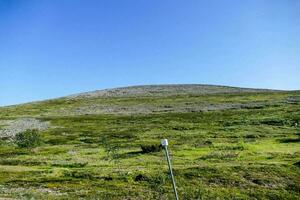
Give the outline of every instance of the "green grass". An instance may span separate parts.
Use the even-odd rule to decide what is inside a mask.
[[[35,149],[21,149],[9,141],[0,141],[0,197],[23,199],[125,199],[173,199],[171,183],[167,173],[167,164],[162,152],[142,153],[140,145],[159,144],[161,138],[168,138],[170,142],[170,150],[180,199],[300,199],[300,169],[295,163],[300,162],[300,104],[284,102],[290,96],[300,97],[300,92],[273,92],[275,93],[241,94],[225,94],[198,96],[154,97],[133,98],[126,97],[78,99],[70,100],[61,99],[10,107],[0,108],[0,119],[13,119],[25,116],[34,116],[42,120],[51,121],[51,128],[40,133],[43,144]],[[93,104],[129,106],[139,104],[143,105],[180,107],[184,104],[215,103],[232,103],[265,102],[265,106],[254,108],[234,109],[203,112],[163,112],[143,114],[60,115],[56,110],[73,108]],[[107,146],[116,147],[115,157],[107,151]]]

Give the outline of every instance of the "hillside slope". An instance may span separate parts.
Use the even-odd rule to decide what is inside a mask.
[[[20,105],[5,107],[0,111],[9,113],[9,115],[17,114],[17,116],[50,115],[68,116],[72,115],[101,114],[142,114],[175,112],[197,112],[213,110],[236,109],[246,107],[257,107],[267,105],[273,105],[289,99],[270,99],[273,93],[279,93],[284,91],[280,91],[261,89],[255,89],[206,85],[190,85],[159,85],[137,86],[102,90],[78,94],[56,99]],[[245,97],[238,99],[233,97],[242,95]],[[264,93],[271,94],[265,98]],[[231,96],[234,98],[229,98]]]
[[[72,95],[70,97],[76,98],[77,97],[84,97],[82,98],[91,97],[131,97],[152,96],[163,96],[186,95],[202,95],[226,93],[233,93],[256,92],[262,92],[273,91],[275,90],[260,89],[244,88],[224,86],[211,85],[195,84],[168,84],[164,85],[150,85],[134,86],[117,88],[101,90]]]
[[[170,148],[180,199],[300,199],[300,143],[300,91],[282,91],[238,88],[233,87],[202,85],[158,85],[156,86],[137,86],[90,92],[50,100],[12,106],[0,107],[0,198],[77,199],[173,199],[171,185],[167,175],[167,166],[162,152],[145,152],[142,147],[158,147],[161,138],[169,138]],[[38,129],[42,142],[41,146],[31,149],[19,148],[14,141],[15,135],[29,128]]]

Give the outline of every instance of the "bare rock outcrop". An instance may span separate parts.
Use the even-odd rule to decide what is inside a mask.
[[[16,134],[24,131],[28,129],[32,129],[45,130],[49,127],[49,122],[40,121],[40,120],[33,118],[19,118],[21,119],[11,120],[0,120],[0,125],[5,126],[0,129],[0,138],[11,138],[15,136]]]

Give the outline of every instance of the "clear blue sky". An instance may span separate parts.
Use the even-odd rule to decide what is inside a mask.
[[[190,83],[213,84],[249,87],[287,89],[300,89],[300,0],[179,0],[17,0],[0,0],[0,106],[62,96],[85,91],[131,85],[173,83]]]

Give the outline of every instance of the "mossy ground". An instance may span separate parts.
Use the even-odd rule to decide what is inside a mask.
[[[275,93],[245,94],[226,94],[199,96],[153,97],[137,98],[98,98],[70,100],[61,99],[0,109],[0,120],[13,119],[26,116],[33,116],[43,120],[51,122],[51,128],[40,133],[43,143],[40,147],[32,149],[21,149],[9,141],[3,140],[0,144],[0,198],[41,199],[173,199],[171,183],[167,173],[167,165],[163,152],[142,154],[140,144],[159,144],[161,138],[168,138],[170,142],[170,151],[180,199],[300,199],[300,170],[299,166],[300,156],[300,105],[298,101],[289,102],[285,100],[291,97],[300,98],[300,92],[273,92]],[[259,102],[266,102],[266,106],[199,112],[171,113],[165,112],[146,114],[117,115],[112,114],[86,115],[57,115],[55,111],[62,108],[73,108],[91,103],[95,104],[112,105],[118,104],[123,105],[139,104],[176,107],[185,104],[193,104],[201,102],[216,103]],[[106,150],[105,146],[116,147],[113,156]],[[277,104],[267,104],[271,101]]]

